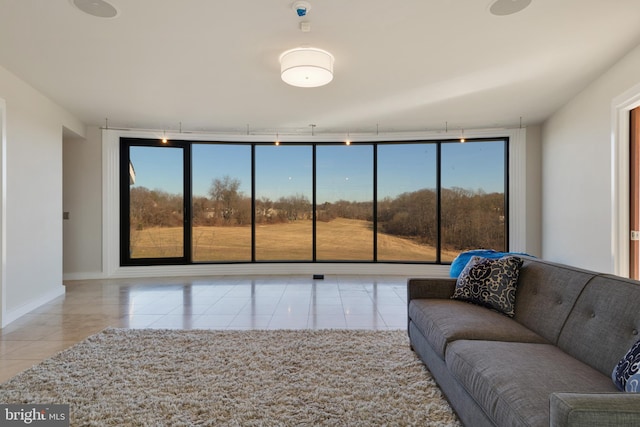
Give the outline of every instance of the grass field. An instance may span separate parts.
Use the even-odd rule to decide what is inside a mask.
[[[373,234],[370,222],[338,218],[331,222],[317,222],[317,259],[325,261],[371,261],[373,254]],[[297,221],[291,223],[268,225],[257,225],[256,230],[256,259],[260,261],[276,261],[298,260],[307,261],[312,259],[312,221]],[[193,260],[201,262],[208,261],[251,261],[251,227],[195,227],[192,234],[193,244]],[[132,232],[132,258],[165,257],[182,257],[182,229],[178,227],[172,228],[151,228]],[[433,246],[421,245],[407,239],[378,233],[378,261],[435,261],[436,252]],[[446,250],[442,255],[443,261],[451,261],[458,253]]]

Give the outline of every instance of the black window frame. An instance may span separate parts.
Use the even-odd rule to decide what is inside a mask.
[[[164,143],[155,139],[129,138],[121,138],[120,151],[120,192],[119,196],[120,206],[120,266],[179,265],[191,264],[192,237],[190,224],[192,200],[191,181],[191,145],[186,141],[168,141]],[[141,258],[130,258],[130,220],[129,173],[130,155],[129,146],[168,148],[179,148],[183,150],[183,257]]]
[[[256,260],[255,223],[256,207],[255,190],[256,146],[274,145],[273,141],[257,142],[238,142],[207,140],[182,140],[170,139],[166,142],[153,138],[140,138],[120,137],[120,180],[119,184],[120,218],[120,265],[124,267],[135,266],[174,265],[288,263],[366,263],[447,265],[451,262],[442,262],[441,195],[441,145],[447,143],[463,143],[456,139],[428,139],[412,140],[351,142],[350,145],[369,145],[373,147],[372,176],[373,196],[372,207],[373,247],[371,260],[316,260],[316,225],[317,221],[316,196],[317,177],[316,162],[316,147],[328,145],[345,145],[345,143],[333,141],[293,142],[279,143],[285,145],[303,145],[312,146],[312,260]],[[251,146],[251,261],[192,261],[192,192],[191,147],[195,144],[236,144]],[[378,146],[395,144],[435,144],[437,156],[436,169],[436,218],[437,224],[436,255],[435,261],[389,260],[378,261]],[[183,256],[167,258],[131,258],[129,252],[130,244],[129,155],[131,146],[163,147],[183,148],[183,184],[184,188],[183,207]],[[509,251],[509,137],[467,138],[466,143],[471,144],[475,142],[503,142],[504,146],[504,250]]]

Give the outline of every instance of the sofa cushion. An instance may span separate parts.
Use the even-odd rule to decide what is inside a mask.
[[[560,332],[579,295],[586,285],[596,274],[588,271],[536,259],[523,257],[524,263],[520,270],[518,287],[516,293],[516,303],[514,319],[545,338],[552,343],[557,343]]]
[[[456,287],[452,298],[484,306],[498,311],[510,317],[514,316],[514,307],[519,270],[523,262],[520,258],[513,256],[507,256],[497,259],[493,259],[473,256],[462,271],[457,280]]]
[[[636,392],[640,392],[639,381],[640,383],[640,340],[635,343],[617,364],[612,373],[612,378],[615,384],[621,391]]]
[[[446,355],[446,363],[452,374],[473,398],[498,425],[511,426],[549,426],[549,397],[552,392],[613,392],[618,391],[609,377],[569,356],[553,345],[509,342],[459,340],[449,344]]]
[[[455,300],[445,299],[419,299],[410,301],[409,308],[409,316],[434,349],[444,360],[447,344],[460,339],[479,340],[513,341],[539,343],[548,343],[544,338],[509,318],[486,308]]]
[[[602,275],[592,279],[582,292],[566,322],[558,341],[558,345],[562,350],[595,368],[605,375],[610,376],[615,366],[629,349],[640,337],[640,284],[635,281],[617,276]]]

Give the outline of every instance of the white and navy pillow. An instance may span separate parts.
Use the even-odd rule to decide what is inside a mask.
[[[498,311],[510,317],[515,315],[515,299],[519,273],[524,260],[515,256],[507,256],[497,259],[491,259],[477,256],[473,256],[469,261],[458,277],[455,290],[452,299],[466,301]]]
[[[621,391],[632,392],[640,392],[640,340],[635,343],[618,363],[612,373],[612,379],[614,383]]]

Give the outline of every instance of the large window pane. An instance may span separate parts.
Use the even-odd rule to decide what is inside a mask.
[[[436,191],[437,165],[437,144],[387,144],[378,146],[377,205],[378,226],[377,249],[378,261],[437,261],[437,195]]]
[[[346,261],[451,262],[461,251],[479,248],[508,250],[507,163],[508,143],[506,139],[460,142],[433,141],[362,143],[347,145],[331,143],[290,143],[284,144],[174,141],[162,145],[160,141],[122,138],[121,167],[121,265],[182,264],[203,262],[302,261]]]
[[[317,185],[316,196],[317,200],[316,249],[317,260],[373,260],[373,145],[337,145],[335,146],[318,146],[316,154],[316,179]]]
[[[183,190],[183,149],[174,147],[131,146],[129,150],[130,167],[129,206],[129,254],[131,259],[152,258],[179,258],[184,256],[183,203],[184,199]]]
[[[255,151],[256,215],[255,243],[256,259],[260,261],[275,260],[312,260],[313,213],[312,208],[312,146],[274,146],[257,146]]]
[[[251,261],[251,146],[239,144],[194,144],[192,148],[192,187],[193,191],[192,202],[192,256],[194,262],[217,261]]]
[[[481,248],[500,250],[507,250],[505,218],[505,163],[506,143],[502,141],[474,141],[465,143],[442,143],[441,178],[441,200],[442,262],[452,261],[460,251]]]

